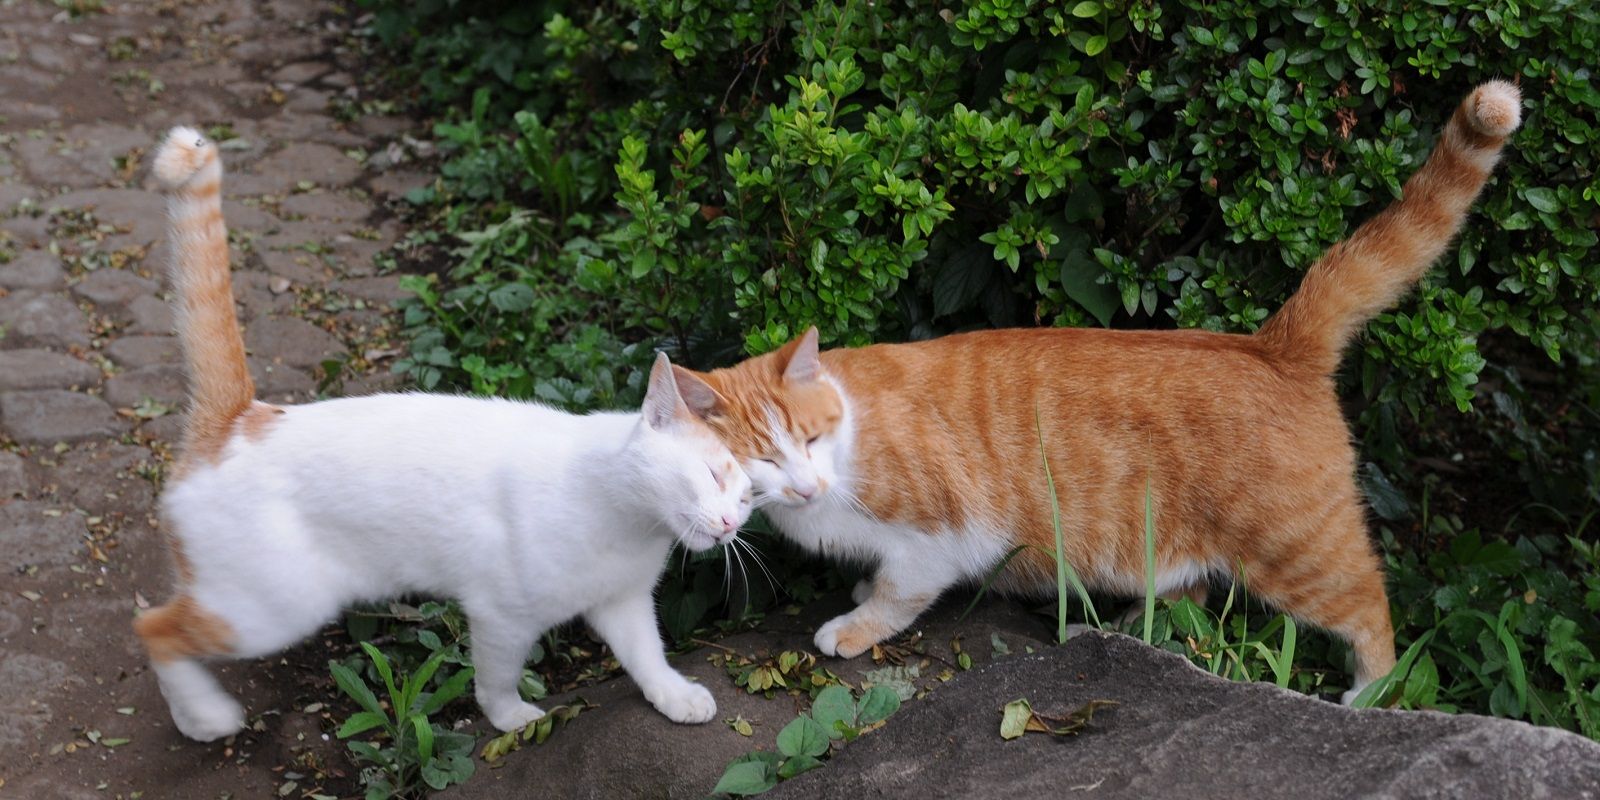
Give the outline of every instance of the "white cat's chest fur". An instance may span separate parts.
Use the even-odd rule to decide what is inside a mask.
[[[287,408],[259,442],[236,436],[220,465],[199,467],[167,488],[162,505],[195,572],[196,600],[235,622],[239,655],[263,655],[293,643],[291,628],[269,617],[326,614],[326,609],[410,592],[459,598],[470,607],[492,605],[510,614],[556,624],[657,579],[673,536],[625,501],[629,466],[615,458],[639,419],[638,414],[601,414],[577,417],[532,404],[449,396],[382,395]]]

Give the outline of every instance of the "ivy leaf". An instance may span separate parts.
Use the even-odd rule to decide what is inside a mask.
[[[1074,248],[1068,252],[1061,265],[1060,280],[1063,290],[1069,298],[1090,313],[1103,326],[1109,326],[1119,300],[1117,290],[1112,286],[1097,282],[1098,277],[1104,273],[1104,269],[1081,249]]]
[[[933,293],[935,315],[942,317],[968,308],[979,296],[989,281],[992,274],[993,259],[989,258],[987,250],[982,244],[973,244],[959,250],[942,264],[934,280]]]
[[[524,311],[531,307],[535,296],[533,290],[522,282],[504,284],[490,292],[489,297],[492,304],[500,311],[508,313],[515,313]]]
[[[1534,208],[1543,213],[1554,213],[1562,210],[1562,205],[1555,191],[1546,187],[1533,187],[1524,190],[1523,196]]]
[[[819,756],[827,752],[829,745],[829,737],[827,731],[811,717],[801,716],[787,724],[777,737],[777,747],[787,757],[808,756]]]
[[[835,724],[840,722],[852,727],[855,720],[855,702],[849,690],[840,686],[835,685],[827,687],[820,692],[813,704],[811,715],[818,722],[831,738],[837,739],[843,735]]]
[[[777,784],[778,777],[772,763],[759,756],[772,756],[776,761],[776,754],[752,753],[741,757],[728,765],[719,781],[712,790],[713,794],[726,794],[742,796],[756,795],[769,790]]]
[[[887,686],[879,685],[870,688],[857,704],[857,720],[861,726],[867,726],[884,720],[899,710],[901,703],[901,696],[896,690]]]
[[[1406,498],[1393,484],[1375,463],[1369,462],[1364,464],[1360,474],[1362,486],[1374,513],[1386,520],[1397,520],[1407,517],[1410,513],[1410,507]]]

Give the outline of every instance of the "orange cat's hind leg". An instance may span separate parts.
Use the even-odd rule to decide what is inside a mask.
[[[1341,697],[1348,705],[1364,687],[1387,674],[1395,666],[1394,635],[1381,565],[1372,548],[1359,508],[1353,501],[1336,509],[1320,530],[1297,541],[1280,543],[1275,551],[1246,562],[1246,583],[1253,594],[1298,619],[1337,634],[1350,645],[1356,658],[1355,685]]]
[[[233,631],[226,621],[203,607],[190,596],[181,595],[169,603],[140,615],[134,622],[134,628],[149,654],[161,690],[176,725],[185,736],[201,741],[211,741],[234,734],[245,726],[243,707],[221,687],[202,663],[202,659],[226,656],[232,653]]]

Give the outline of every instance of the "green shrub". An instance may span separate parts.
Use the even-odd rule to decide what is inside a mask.
[[[1580,533],[1570,552],[1546,546],[1561,524],[1600,507],[1599,261],[1592,257],[1600,208],[1600,98],[1589,66],[1600,47],[1600,8],[1573,0],[1293,3],[1276,0],[982,0],[941,10],[911,1],[780,3],[773,0],[613,0],[596,4],[362,0],[418,100],[437,114],[442,180],[411,199],[457,242],[447,275],[406,278],[418,296],[404,311],[413,347],[400,367],[424,387],[461,387],[583,408],[632,404],[650,346],[702,367],[769,350],[812,323],[833,346],[925,337],[980,326],[1061,325],[1251,331],[1283,302],[1314,257],[1396,196],[1463,95],[1481,80],[1504,76],[1523,85],[1525,120],[1460,241],[1411,298],[1373,323],[1344,373],[1368,459],[1362,479],[1389,530],[1404,644],[1437,629],[1430,646],[1462,653],[1509,630],[1527,648],[1523,689],[1502,689],[1496,661],[1414,661],[1459,682],[1475,662],[1494,685],[1427,692],[1408,683],[1405,701],[1487,710],[1586,729],[1587,701],[1570,699],[1562,713],[1535,710],[1539,690],[1593,697],[1596,631],[1571,576],[1592,568]],[[1416,456],[1488,466],[1474,478],[1431,479],[1439,497],[1465,507],[1486,486],[1515,500],[1480,512],[1505,526],[1523,560],[1466,604],[1488,617],[1454,615],[1437,594],[1460,582],[1445,559],[1475,520],[1440,529],[1414,503]],[[1565,576],[1560,612],[1503,611],[1501,606],[1550,574]],[[1550,507],[1547,514],[1508,517],[1531,499]]]

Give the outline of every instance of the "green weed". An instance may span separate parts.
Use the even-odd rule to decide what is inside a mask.
[[[368,800],[419,797],[428,789],[439,790],[468,779],[473,773],[472,736],[447,730],[429,718],[465,691],[473,675],[470,668],[460,669],[429,691],[430,681],[444,661],[443,654],[434,654],[413,673],[401,675],[398,683],[388,658],[373,644],[362,642],[362,648],[381,677],[387,703],[382,703],[357,672],[338,662],[329,662],[329,669],[340,689],[363,709],[346,720],[337,733],[341,739],[376,730],[377,740],[349,742],[348,747],[359,761],[371,765],[362,772]]]

